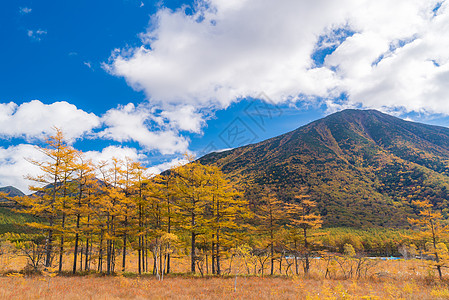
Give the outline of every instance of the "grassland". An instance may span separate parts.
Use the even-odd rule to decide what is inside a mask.
[[[113,276],[106,276],[94,273],[74,276],[67,276],[68,272],[52,277],[48,275],[26,275],[12,271],[3,270],[3,276],[0,276],[0,299],[449,299],[449,281],[437,279],[435,272],[427,267],[423,261],[413,260],[378,261],[366,277],[355,279],[346,279],[340,271],[331,279],[325,277],[323,261],[315,260],[310,277],[277,275],[273,276],[247,276],[244,272],[233,269],[231,273],[225,276],[203,276],[186,274],[171,274],[160,280],[151,274],[145,274],[138,276],[134,273],[119,273]],[[12,258],[9,265],[25,262]],[[2,264],[8,259],[3,258]],[[443,274],[448,279],[449,274]]]
[[[426,281],[406,280],[399,280],[392,278],[381,278],[365,280],[330,280],[313,278],[309,279],[300,278],[246,277],[230,278],[204,278],[170,277],[160,281],[153,277],[133,278],[127,278],[122,276],[110,277],[86,276],[82,277],[56,277],[52,278],[42,277],[0,277],[0,298],[5,299],[146,299],[290,299],[449,299],[449,287],[444,283],[430,283]]]
[[[0,207],[0,235],[6,233],[29,233],[34,231],[31,228],[25,225],[25,223],[32,222],[41,222],[41,220],[33,216],[16,212],[14,212],[11,208],[7,207]]]

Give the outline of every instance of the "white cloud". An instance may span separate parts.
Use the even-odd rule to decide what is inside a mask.
[[[61,128],[68,142],[73,142],[77,139],[81,139],[85,137],[110,139],[119,142],[138,142],[145,151],[156,150],[164,154],[169,154],[185,152],[189,143],[187,139],[180,135],[178,129],[196,132],[200,132],[202,121],[192,108],[188,107],[182,108],[176,113],[172,111],[157,111],[147,105],[142,104],[136,107],[132,103],[113,109],[108,110],[103,116],[99,117],[92,113],[88,113],[67,102],[56,102],[48,105],[36,100],[18,105],[12,102],[8,103],[0,103],[0,138],[21,138],[28,141],[35,140],[41,140],[55,133],[54,127]],[[95,132],[99,127],[101,132]]]
[[[139,153],[137,149],[133,148],[125,147],[112,146],[108,146],[101,151],[88,151],[84,153],[87,159],[90,159],[93,163],[97,164],[103,161],[111,161],[113,157],[120,160],[124,160],[128,158],[134,161],[141,161],[146,158],[143,154]]]
[[[90,133],[92,129],[100,125],[100,120],[95,114],[86,112],[67,102],[56,102],[47,105],[38,100],[34,100],[18,105],[12,102],[8,103],[0,103],[0,138],[16,137],[29,139],[42,139],[49,135],[54,134],[54,127],[60,128],[64,133],[67,139],[72,140]]]
[[[32,9],[27,7],[20,7],[19,9],[19,13],[23,15],[28,14],[32,12]]]
[[[188,145],[188,141],[173,130],[163,128],[156,130],[151,122],[152,121],[163,125],[163,119],[154,115],[152,110],[143,105],[136,107],[131,102],[125,106],[121,106],[116,109],[112,109],[106,112],[102,119],[107,128],[98,135],[104,138],[108,138],[120,142],[136,141],[147,150],[157,150],[164,154],[172,154],[176,152],[183,152],[187,150]]]
[[[186,107],[224,109],[232,102],[248,96],[255,97],[264,91],[275,102],[296,101],[304,99],[321,99],[331,107],[359,106],[382,109],[399,109],[407,111],[449,112],[449,34],[449,3],[444,1],[436,12],[437,0],[407,0],[389,1],[349,0],[339,1],[327,0],[311,1],[285,0],[281,3],[268,0],[212,0],[199,2],[195,14],[189,16],[182,10],[161,9],[152,18],[147,32],[142,34],[142,47],[115,51],[106,69],[114,75],[124,77],[133,88],[145,91],[152,104]],[[335,52],[327,56],[322,66],[317,67],[312,57],[317,48],[319,37],[340,28],[352,30],[355,34],[345,40],[337,30],[322,47],[337,47]],[[342,92],[348,95],[348,101],[334,101]]]
[[[28,161],[27,159],[32,159],[38,161],[47,161],[48,157],[34,146],[29,144],[20,144],[15,146],[11,146],[7,148],[0,147],[0,187],[8,186],[10,185],[20,189],[23,193],[30,194],[29,185],[32,185],[41,186],[35,182],[25,179],[26,175],[36,176],[42,174],[42,172],[39,168]],[[130,158],[134,161],[141,161],[145,159],[145,156],[138,152],[137,149],[125,147],[110,146],[98,151],[89,151],[85,152],[86,158],[92,160],[93,163],[97,164],[102,161],[110,162],[114,157],[123,160],[126,158]]]
[[[0,187],[7,186],[13,186],[19,189],[26,194],[30,193],[29,188],[28,190],[29,185],[35,185],[35,183],[24,178],[27,175],[36,176],[41,174],[40,168],[25,160],[28,158],[40,161],[44,161],[48,158],[34,146],[27,144],[19,144],[21,145],[11,146],[7,148],[0,147]]]
[[[86,61],[82,63],[89,68],[89,69],[94,70],[91,63],[92,62]]]
[[[34,40],[39,41],[43,38],[42,37],[46,35],[47,33],[47,31],[46,30],[39,29],[35,30],[27,30],[27,36]]]
[[[166,107],[161,113],[162,117],[168,120],[169,124],[173,127],[182,130],[197,133],[201,133],[203,125],[205,124],[202,114],[197,111],[192,105],[179,105],[181,106],[170,107],[172,108]]]
[[[173,160],[156,165],[148,168],[147,171],[150,174],[155,174],[153,175],[159,174],[162,172],[171,168],[174,167],[187,164],[189,162],[187,159],[183,158],[175,158]]]

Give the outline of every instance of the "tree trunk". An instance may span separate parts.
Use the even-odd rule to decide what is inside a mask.
[[[170,201],[170,196],[168,196],[167,199],[167,212],[168,216],[167,231],[169,233],[171,233],[171,218]],[[169,274],[170,272],[170,253],[167,254],[166,269],[166,274]]]
[[[191,236],[191,272],[194,273],[195,273],[195,241],[196,235],[195,237],[195,232],[192,231]],[[193,220],[193,217],[192,218]]]
[[[192,228],[191,237],[191,272],[194,273],[195,273],[195,256],[196,242],[195,237],[196,239],[195,228],[195,214],[193,210],[191,213],[191,224]],[[195,203],[194,198],[192,198],[192,210],[194,209],[194,205]]]
[[[210,252],[212,252],[211,259],[211,268],[212,274],[215,274],[215,262],[216,264],[215,259],[215,244],[213,241],[211,247],[212,251]],[[214,240],[215,236],[213,234],[212,236],[212,240]]]
[[[62,271],[63,256],[64,248],[64,237],[65,219],[65,213],[63,213],[62,220],[62,230],[60,243],[60,247],[59,264],[59,273],[63,272]]]
[[[76,226],[77,230],[75,238],[74,256],[73,265],[72,273],[74,274],[76,273],[77,265],[76,266],[77,262],[78,246],[79,239],[79,235],[78,231],[80,223],[80,214],[78,214],[77,217]]]
[[[87,237],[86,242],[85,255],[85,259],[84,270],[87,271],[89,269],[88,266],[89,248],[89,240]]]
[[[45,266],[50,268],[51,264],[52,244],[53,232],[53,230],[49,228],[46,243],[46,255]],[[50,227],[54,226],[53,225],[53,220],[51,217],[50,222]]]
[[[305,228],[303,229],[304,233],[304,241],[305,257],[305,261],[304,270],[305,276],[308,276],[310,267],[309,256],[309,247],[307,239],[307,229]]]
[[[123,235],[123,249],[122,266],[122,272],[125,272],[126,268],[126,245],[127,239],[126,228],[128,220],[128,218],[129,217],[125,216],[125,231]]]

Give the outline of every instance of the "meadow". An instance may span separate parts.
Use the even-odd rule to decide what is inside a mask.
[[[21,266],[26,260],[12,256],[8,258],[2,256],[2,275],[0,279],[0,299],[7,299],[449,299],[449,280],[439,280],[434,269],[429,268],[426,262],[418,259],[404,260],[372,260],[372,267],[365,276],[348,278],[340,268],[336,269],[332,277],[326,276],[326,264],[324,259],[313,259],[310,274],[306,279],[303,275],[281,275],[278,269],[273,276],[247,275],[242,264],[235,262],[234,267],[226,276],[188,274],[188,260],[180,260],[177,266],[184,266],[184,273],[167,274],[164,278],[159,278],[152,274],[146,273],[138,276],[131,267],[131,272],[119,273],[109,276],[97,273],[80,273],[75,276],[69,275],[69,272],[58,273],[28,274],[13,269]]]
[[[5,299],[141,299],[147,298],[156,299],[445,299],[449,298],[449,289],[445,283],[431,283],[425,280],[420,280],[409,278],[400,279],[396,277],[353,280],[312,278],[306,279],[298,277],[291,278],[271,277],[240,277],[236,279],[231,277],[222,277],[198,278],[182,276],[171,276],[161,281],[153,277],[135,277],[129,278],[122,276],[105,277],[91,276],[66,277],[60,276],[52,278],[40,276],[22,277],[0,277],[0,298]]]

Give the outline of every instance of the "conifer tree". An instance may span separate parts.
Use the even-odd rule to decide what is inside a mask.
[[[180,228],[188,232],[190,236],[190,254],[191,272],[195,274],[196,268],[196,245],[198,237],[204,232],[205,226],[204,210],[207,202],[208,191],[207,186],[209,178],[204,166],[197,162],[190,162],[190,163],[184,166],[180,166],[174,169],[176,181],[175,186],[175,191],[177,195],[178,216],[180,221]],[[192,161],[193,157],[189,158]]]
[[[90,160],[87,160],[82,152],[78,151],[76,164],[75,166],[76,178],[75,182],[77,186],[76,197],[76,203],[73,204],[72,209],[72,213],[75,217],[75,226],[74,230],[75,234],[74,248],[73,265],[72,271],[75,275],[77,267],[77,260],[80,237],[82,234],[82,217],[87,218],[90,214],[90,206],[91,194],[96,193],[95,188],[99,188],[96,184],[95,171],[93,164]],[[88,249],[88,241],[86,238],[86,249]],[[87,262],[88,251],[85,252]]]
[[[44,224],[33,223],[28,225],[36,228],[45,230],[47,234],[45,245],[45,266],[50,268],[52,260],[55,231],[60,230],[65,226],[57,222],[64,220],[64,206],[60,204],[65,202],[67,194],[63,195],[61,192],[66,190],[69,179],[68,175],[73,168],[72,164],[74,158],[75,150],[66,143],[63,133],[60,129],[55,128],[56,134],[49,137],[46,141],[46,147],[36,147],[47,156],[45,161],[38,161],[34,159],[28,159],[29,162],[39,167],[41,175],[25,177],[39,185],[30,186],[30,189],[36,193],[29,197],[23,197],[17,200],[20,204],[26,208],[22,212],[35,215],[46,219],[48,223]]]
[[[322,219],[320,215],[317,214],[313,211],[316,206],[316,203],[310,199],[308,195],[301,194],[294,197],[295,201],[294,203],[290,203],[286,205],[287,213],[293,228],[298,228],[302,231],[303,245],[304,267],[304,272],[307,277],[310,269],[310,261],[309,257],[310,253],[310,230],[312,230],[321,227],[322,223]]]
[[[241,194],[236,190],[230,180],[228,180],[218,166],[209,166],[206,167],[209,178],[208,188],[209,194],[208,198],[211,213],[208,219],[208,228],[211,233],[212,245],[211,243],[212,257],[212,273],[221,274],[220,259],[222,250],[221,245],[230,244],[233,233],[238,227],[237,220],[240,215],[242,217],[248,213],[247,206],[247,202],[243,199]]]
[[[262,199],[262,203],[259,208],[258,217],[262,231],[269,235],[268,240],[269,241],[268,245],[270,249],[270,260],[271,264],[270,273],[272,275],[274,274],[275,248],[275,232],[281,227],[283,222],[285,218],[285,211],[283,207],[283,202],[279,200],[276,194],[269,189],[265,188],[263,192]]]
[[[440,279],[442,279],[442,268],[448,263],[449,259],[447,249],[444,252],[444,247],[440,247],[440,243],[449,237],[449,226],[442,223],[443,219],[441,213],[433,210],[433,206],[429,200],[423,200],[421,201],[415,201],[411,202],[419,209],[419,218],[409,218],[408,221],[413,225],[417,227],[421,230],[420,234],[420,238],[424,239],[427,243],[428,249],[427,248],[429,254],[434,256],[435,260],[433,264],[437,270]]]

